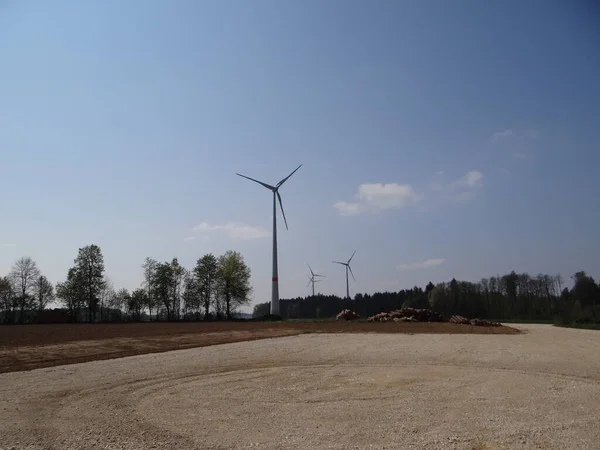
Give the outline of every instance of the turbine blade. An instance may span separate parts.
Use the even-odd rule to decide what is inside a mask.
[[[288,228],[287,222],[284,210],[282,204],[282,200],[280,195],[278,191],[276,191],[276,192],[280,206],[283,216],[286,227],[287,230]]]
[[[313,280],[309,280],[309,281],[306,286],[310,286],[310,285],[312,281]]]
[[[331,261],[334,263],[340,264],[343,265],[347,265],[347,263],[340,262],[336,261]]]
[[[313,276],[318,277],[326,277],[323,275],[317,274],[313,274]]]
[[[353,273],[350,265],[349,265],[347,266],[350,271],[351,274],[353,279],[354,279],[355,282],[356,280]]]
[[[314,271],[313,273],[312,269],[308,263],[307,262],[307,266],[308,266],[310,271],[313,276],[315,276]]]
[[[239,176],[248,179],[257,183],[260,184],[268,189],[273,191],[277,189],[276,188],[272,186],[257,180],[241,174],[237,173],[235,174]]]
[[[276,186],[276,188],[278,188],[298,170],[302,165],[301,163],[290,175],[289,175],[280,181]]]
[[[356,252],[356,249],[348,261],[348,265],[350,263]]]

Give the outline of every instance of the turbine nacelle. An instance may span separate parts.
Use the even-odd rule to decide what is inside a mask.
[[[355,250],[352,255],[347,262],[331,261],[334,263],[335,263],[346,266],[346,267],[350,272],[350,273],[355,282],[356,280],[351,268],[350,263],[354,256],[356,252],[356,250]]]
[[[354,252],[347,262],[333,261],[331,262],[345,266],[346,270],[346,291],[347,298],[350,298],[349,291],[348,271],[352,276],[355,282],[356,280],[351,268],[350,263],[354,256],[356,252],[356,249]]]
[[[310,266],[310,265],[307,264],[307,265],[309,268],[312,278],[317,277],[325,277],[324,275],[316,274],[315,274]],[[317,280],[315,281],[319,281],[321,280]],[[310,276],[309,278],[311,278]]]
[[[313,283],[314,283],[322,281],[322,280],[315,279],[314,276],[311,276],[307,275],[309,281],[306,286],[310,286],[312,282]]]
[[[276,196],[280,206],[281,211],[283,216],[286,229],[290,229],[288,227],[287,221],[283,207],[281,195],[279,193],[279,188],[303,165],[301,164],[291,173],[274,186],[268,184],[252,178],[238,173],[235,174],[239,176],[255,182],[259,184],[273,192],[274,196]]]
[[[308,267],[311,275],[306,274],[309,280],[307,286],[310,286],[312,283],[312,291],[313,297],[315,294],[315,283],[323,280],[319,280],[315,278],[317,277],[325,277],[324,275],[316,274],[312,269],[308,263],[307,265]]]

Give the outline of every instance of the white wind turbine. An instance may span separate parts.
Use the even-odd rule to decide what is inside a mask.
[[[277,210],[276,205],[278,199],[286,227],[288,230],[287,222],[283,208],[281,197],[279,193],[279,188],[303,165],[301,164],[289,175],[280,181],[277,185],[273,186],[241,174],[237,173],[235,174],[260,184],[273,192],[273,245],[272,262],[273,266],[272,279],[272,295],[270,309],[270,313],[274,315],[279,315],[280,310],[279,305],[278,271],[277,252],[277,233],[276,220]]]
[[[349,300],[350,299],[349,290],[349,285],[348,272],[350,271],[352,278],[356,281],[351,268],[350,266],[350,262],[356,252],[356,249],[349,260],[345,263],[344,262],[332,261],[334,263],[341,264],[339,265],[344,265],[346,269],[346,296]]]
[[[307,285],[308,287],[312,282],[312,295],[314,298],[315,294],[315,288],[314,283],[321,281],[314,278],[317,277],[325,277],[324,275],[316,274],[312,271],[311,267],[307,264],[309,268],[311,275],[307,275],[310,281],[309,282]]]

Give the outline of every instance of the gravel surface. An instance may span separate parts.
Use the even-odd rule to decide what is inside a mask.
[[[498,335],[315,334],[222,345],[12,373],[0,374],[0,449],[260,449],[595,449],[600,449],[600,332],[557,328],[543,325],[523,325],[526,333],[506,336]]]

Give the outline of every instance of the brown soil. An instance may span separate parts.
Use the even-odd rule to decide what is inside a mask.
[[[64,324],[0,326],[0,373],[18,371],[120,357],[251,340],[281,337],[309,333],[381,333],[430,334],[518,334],[519,330],[509,327],[480,327],[447,323],[406,323],[316,322],[257,322],[159,323],[91,324]]]

